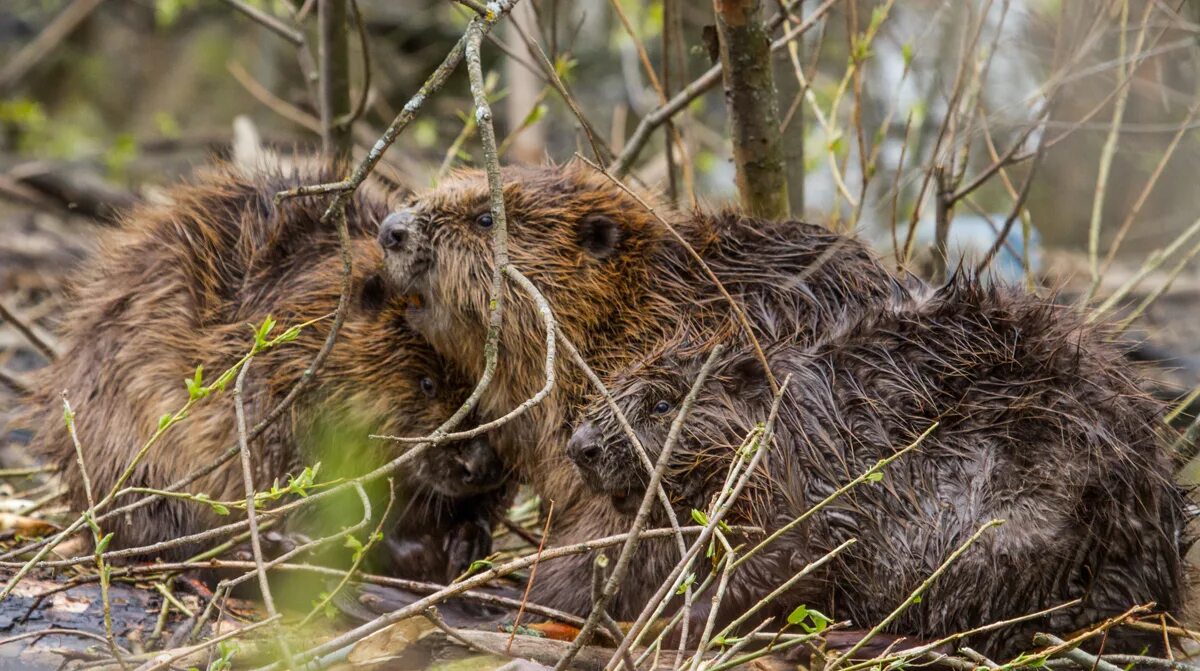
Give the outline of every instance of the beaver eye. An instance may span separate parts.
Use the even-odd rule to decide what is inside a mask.
[[[661,400],[652,408],[652,414],[657,415],[664,415],[668,413],[673,409],[673,405],[669,402],[665,400]]]
[[[493,225],[493,217],[490,212],[486,212],[479,215],[476,219],[476,224],[483,229],[490,229]]]
[[[422,391],[427,397],[432,398],[436,395],[437,387],[433,379],[429,377],[423,377],[420,381],[420,387]]]

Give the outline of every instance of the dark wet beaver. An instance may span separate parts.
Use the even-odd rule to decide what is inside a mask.
[[[271,316],[280,324],[272,334],[315,319],[296,339],[255,357],[246,381],[245,408],[251,426],[278,404],[303,374],[326,338],[339,297],[342,267],[335,228],[319,223],[326,199],[295,199],[273,206],[275,192],[299,185],[328,181],[331,175],[304,164],[285,175],[279,167],[248,171],[225,165],[206,170],[191,184],[171,189],[170,204],[140,207],[127,215],[77,282],[61,336],[64,356],[39,374],[31,419],[36,423],[35,451],[62,468],[69,503],[78,511],[87,508],[74,449],[65,428],[59,392],[65,390],[72,405],[86,468],[97,498],[105,496],[164,415],[179,410],[189,398],[183,382],[200,365],[210,381],[246,354],[254,340],[252,328]],[[377,274],[383,257],[375,241],[377,223],[388,211],[386,194],[360,190],[347,207],[353,265],[353,299],[333,350],[314,381],[289,412],[251,443],[256,489],[263,490],[319,459],[326,470],[364,471],[399,454],[394,443],[365,440],[368,433],[424,435],[450,416],[467,395],[472,382],[439,356],[405,323],[403,298],[389,293]],[[497,508],[490,501],[503,479],[501,464],[484,437],[469,443],[430,448],[403,477],[397,504],[400,529],[468,544],[468,561],[489,548],[488,517]],[[125,487],[162,488],[226,451],[237,439],[232,401],[226,393],[198,402],[183,423],[170,429],[133,472]],[[164,497],[115,525],[113,547],[139,546],[194,533],[228,521],[203,504]],[[239,461],[235,459],[187,488],[220,501],[245,500]],[[422,552],[395,538],[402,564]],[[447,550],[433,547],[425,558],[436,567]],[[198,548],[173,549],[168,555],[181,558]],[[412,576],[442,579],[448,568],[442,562],[435,575]]]
[[[977,530],[994,518],[1006,522],[985,532],[889,627],[890,632],[930,640],[1079,600],[1044,617],[971,637],[962,643],[997,659],[1032,648],[1034,631],[1070,633],[1147,603],[1177,615],[1184,602],[1183,555],[1191,541],[1185,532],[1184,495],[1172,482],[1173,465],[1161,438],[1163,406],[1138,390],[1135,372],[1101,327],[1089,326],[1077,312],[1010,289],[987,289],[960,277],[938,291],[918,292],[912,299],[863,311],[809,346],[775,348],[769,358],[776,377],[792,376],[775,422],[774,438],[742,498],[725,520],[778,530],[880,461],[918,440],[936,421],[937,429],[882,471],[882,480],[860,484],[781,537],[733,573],[720,617],[727,622],[816,559],[853,537],[857,542],[784,594],[761,615],[782,617],[800,603],[866,628],[882,620]],[[767,421],[773,398],[758,359],[743,349],[722,355],[698,395],[670,458],[664,484],[680,511],[709,508],[748,434]],[[661,453],[668,429],[706,356],[682,355],[675,344],[609,380],[610,389],[652,460]],[[604,401],[595,401],[567,448],[593,490],[637,505],[649,477]],[[638,586],[662,580],[677,560],[673,553],[647,547],[633,565]],[[1104,650],[1128,652],[1161,648],[1162,636],[1117,628],[1108,632]],[[651,592],[622,587],[616,610],[638,612]],[[591,569],[582,565],[547,579],[579,584]]]
[[[510,261],[546,295],[561,331],[600,375],[620,369],[670,330],[681,329],[692,338],[727,341],[742,334],[728,305],[699,264],[648,209],[606,177],[580,162],[558,167],[506,168],[503,173]],[[894,281],[860,242],[805,223],[759,221],[730,212],[676,212],[647,195],[641,196],[686,238],[743,307],[761,340],[806,341],[854,306],[881,299],[898,290]],[[457,173],[429,193],[418,195],[383,221],[379,239],[386,252],[385,269],[397,290],[420,295],[419,306],[409,309],[409,320],[440,354],[476,373],[482,373],[492,267],[490,203],[486,175],[478,170]],[[501,430],[496,446],[520,479],[562,510],[577,505],[592,508],[563,450],[588,385],[585,376],[560,352],[558,385],[544,402]],[[544,327],[531,299],[510,282],[506,287],[497,376],[481,402],[490,414],[506,413],[544,385]],[[613,532],[591,512],[578,515],[595,535]],[[575,515],[555,515],[564,525]]]

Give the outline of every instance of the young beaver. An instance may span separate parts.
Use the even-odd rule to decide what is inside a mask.
[[[1184,496],[1172,481],[1172,465],[1159,435],[1163,405],[1139,392],[1130,366],[1100,328],[1090,326],[1072,309],[1047,304],[1016,290],[981,288],[976,281],[956,279],[942,289],[863,312],[809,346],[777,348],[769,358],[777,379],[792,375],[760,467],[725,521],[779,529],[937,424],[918,446],[884,468],[881,481],[859,484],[747,561],[732,577],[718,616],[726,623],[815,560],[852,537],[858,541],[760,613],[782,617],[802,603],[863,627],[873,626],[904,601],[966,539],[993,518],[1006,522],[983,533],[888,630],[930,640],[1081,599],[1081,603],[1043,617],[972,637],[962,643],[997,659],[1032,648],[1034,631],[1067,634],[1146,603],[1173,614],[1183,606]],[[744,351],[722,355],[691,409],[669,462],[664,484],[680,511],[708,508],[748,432],[768,418],[773,399],[758,359]],[[609,388],[653,461],[661,452],[669,426],[703,359],[671,345],[609,381]],[[641,498],[648,476],[603,400],[598,400],[574,433],[567,450],[592,488],[621,502]],[[1111,652],[1161,648],[1162,637],[1117,627],[1108,633],[1104,648]],[[646,551],[637,570],[663,578],[677,559],[669,553]],[[623,588],[617,598],[639,609],[651,593]],[[585,566],[574,579],[587,580]]]
[[[131,212],[78,281],[61,339],[65,355],[38,375],[33,416],[37,426],[32,448],[61,467],[74,509],[87,508],[73,445],[64,424],[60,393],[64,389],[73,407],[84,461],[97,499],[105,496],[164,415],[180,409],[189,398],[183,382],[201,364],[209,381],[246,354],[254,340],[252,328],[271,316],[284,328],[317,319],[297,339],[256,356],[247,375],[244,398],[248,425],[252,426],[280,402],[302,375],[326,338],[339,297],[342,267],[335,228],[319,222],[325,199],[294,199],[274,208],[274,194],[297,185],[329,181],[331,175],[304,165],[286,176],[278,168],[247,171],[226,165],[206,170],[194,184],[173,188],[170,205],[144,206]],[[294,406],[252,443],[255,487],[260,491],[318,459],[362,472],[396,456],[391,443],[365,442],[368,432],[421,436],[450,416],[469,392],[471,381],[442,359],[405,323],[403,298],[389,294],[376,274],[383,258],[375,241],[377,222],[388,210],[385,196],[360,190],[346,210],[352,246],[354,298],[331,353],[313,382]],[[406,536],[458,545],[448,548],[417,545],[392,538],[399,572],[419,564],[410,577],[445,580],[447,552],[468,563],[490,548],[489,516],[496,508],[503,469],[485,438],[429,450],[409,469],[398,489],[398,529]],[[197,402],[184,422],[170,429],[137,466],[124,487],[163,488],[237,444],[233,403],[226,394]],[[202,504],[162,497],[115,526],[114,548],[139,546],[194,533],[229,521]],[[186,488],[224,502],[245,499],[239,460],[235,459]],[[193,554],[197,547],[171,549],[172,558]],[[354,522],[361,515],[354,496]]]
[[[678,327],[693,340],[727,340],[742,335],[731,310],[699,264],[646,207],[601,174],[578,162],[561,167],[505,168],[503,175],[510,261],[541,290],[550,304],[559,328],[600,375],[623,368],[644,348]],[[646,194],[645,199],[688,240],[746,312],[760,339],[805,342],[853,307],[890,296],[900,288],[860,242],[799,222],[764,222],[729,213],[672,212]],[[419,307],[409,308],[408,319],[439,353],[475,374],[482,373],[492,267],[490,202],[486,174],[477,170],[459,172],[428,193],[416,196],[382,223],[378,239],[385,250],[385,271],[399,291],[419,295]],[[602,518],[610,513],[585,494],[563,450],[588,387],[586,377],[562,354],[557,386],[546,400],[500,430],[495,444],[519,480],[532,484],[543,498],[555,501],[560,530],[571,522],[575,505],[596,509],[576,515],[590,528],[579,535],[612,533]],[[505,291],[498,371],[481,402],[488,414],[504,413],[535,393],[544,384],[544,327],[531,299],[509,281]]]

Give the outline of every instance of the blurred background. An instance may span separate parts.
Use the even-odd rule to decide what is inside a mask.
[[[1089,302],[1125,320],[1133,357],[1151,361],[1160,393],[1186,401],[1200,380],[1199,282],[1190,257],[1200,250],[1200,133],[1197,129],[1200,3],[1190,0],[840,0],[790,2],[763,1],[764,19],[800,36],[777,43],[772,59],[791,215],[864,236],[900,268],[928,277],[946,273],[931,249],[943,233],[951,268],[964,258],[975,264],[996,247],[987,272],[1063,301]],[[285,154],[320,147],[320,123],[311,88],[317,17],[312,2],[273,0],[9,0],[0,7],[0,300],[7,310],[52,341],[64,281],[129,204],[163,198],[163,189],[214,157],[230,157],[236,134],[245,146],[265,145]],[[537,163],[593,154],[582,124],[590,124],[608,156],[624,160],[633,179],[686,207],[737,201],[726,108],[719,80],[631,150],[643,119],[714,66],[716,47],[712,4],[677,0],[525,0],[483,46],[505,163]],[[349,29],[350,92],[365,103],[350,132],[360,157],[460,37],[471,10],[451,0],[358,0],[359,18]],[[399,189],[424,189],[453,167],[480,163],[465,72],[462,67],[388,152],[377,173]],[[13,380],[41,364],[41,356],[14,327],[0,325],[0,371]],[[586,121],[571,111],[566,92]]]

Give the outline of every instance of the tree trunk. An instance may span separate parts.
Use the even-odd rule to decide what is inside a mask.
[[[351,109],[347,11],[347,0],[318,0],[318,20],[319,42],[318,55],[320,71],[319,93],[323,152],[329,157],[342,160],[349,158],[352,142],[348,117]]]
[[[787,182],[779,129],[779,117],[772,72],[769,36],[761,21],[761,0],[714,0],[726,102],[729,114],[738,189],[742,206],[749,213],[756,216],[776,219],[786,217],[788,212]]]

